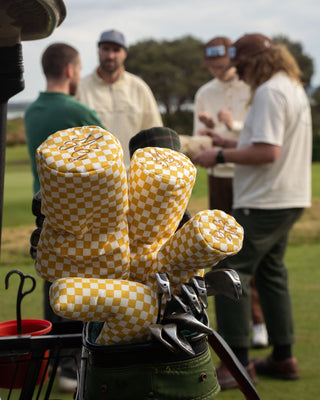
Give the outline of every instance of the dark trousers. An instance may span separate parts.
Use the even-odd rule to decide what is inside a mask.
[[[210,209],[218,209],[224,211],[230,215],[232,211],[233,193],[233,178],[219,178],[209,175],[208,176],[209,189],[210,203]],[[264,323],[264,318],[261,306],[260,305],[259,296],[256,288],[254,283],[254,279],[252,277],[251,284],[251,293],[252,297],[251,302],[251,306],[252,320],[253,324],[257,324]]]
[[[233,183],[232,185],[233,179],[231,178],[219,178],[209,175],[208,174],[209,192],[209,206],[211,210],[216,209],[224,211],[230,215],[232,209],[233,193]]]
[[[244,240],[242,249],[239,253],[222,261],[217,267],[232,268],[238,272],[243,287],[243,294],[239,301],[234,301],[223,296],[216,296],[215,301],[217,323],[219,332],[232,347],[244,347],[249,348],[250,344],[249,325],[251,314],[251,305],[250,282],[252,276],[254,276],[268,332],[270,342],[274,345],[291,345],[294,341],[294,333],[290,294],[289,295],[287,270],[284,262],[284,258],[287,246],[289,233],[294,223],[303,214],[303,209],[263,210],[253,209],[236,209],[232,214],[238,222],[244,229]]]
[[[251,296],[251,307],[252,321],[253,325],[255,325],[265,323],[263,314],[262,309],[260,304],[259,295],[254,282],[254,278],[253,276],[250,282]]]

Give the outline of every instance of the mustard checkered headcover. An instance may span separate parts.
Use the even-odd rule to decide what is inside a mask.
[[[122,149],[117,139],[108,132],[98,127],[91,126],[68,129],[51,135],[37,150],[37,161],[42,197],[42,213],[46,216],[38,247],[36,268],[39,275],[53,282],[50,293],[50,301],[54,312],[63,317],[86,321],[104,321],[97,343],[108,344],[144,339],[149,335],[148,326],[156,321],[158,311],[155,272],[166,272],[169,276],[174,294],[178,291],[181,283],[188,281],[193,275],[203,275],[203,269],[240,250],[242,243],[243,230],[233,218],[218,210],[200,212],[175,233],[189,200],[195,179],[196,169],[187,157],[173,150],[151,147],[137,150],[133,156],[130,167],[128,195],[125,169],[122,160]]]
[[[156,321],[157,311],[157,296],[145,285],[135,282],[120,280],[97,279],[81,278],[62,278],[55,281],[50,288],[50,293],[51,305],[55,313],[66,318],[85,321],[106,321],[97,342],[101,344],[109,344],[121,342],[128,342],[145,338],[148,334],[148,326]]]
[[[151,147],[136,150],[131,161],[129,175],[129,209],[128,218],[130,245],[130,279],[142,282],[148,281],[149,271],[160,247],[170,238],[177,228],[187,206],[196,176],[196,169],[187,157],[171,149]]]
[[[122,149],[117,139],[107,131],[95,126],[69,128],[51,135],[37,150],[36,156],[38,172],[41,185],[42,212],[46,217],[38,246],[36,268],[39,275],[46,280],[52,281],[58,278],[75,276],[101,278],[128,278],[130,257],[129,252],[128,227],[126,217],[128,202],[126,173],[122,158]]]
[[[160,250],[157,257],[158,263],[154,264],[154,272],[166,272],[170,280],[173,294],[177,292],[181,289],[181,284],[190,280],[192,276],[202,276],[205,268],[210,268],[228,256],[235,254],[241,249],[243,240],[243,228],[236,221],[233,217],[220,210],[206,210],[198,213],[191,219],[164,244]],[[150,277],[155,277],[153,272]]]

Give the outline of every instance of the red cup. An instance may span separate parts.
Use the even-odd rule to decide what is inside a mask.
[[[29,364],[28,360],[31,358],[31,353],[25,356],[0,357],[0,387],[5,388],[13,388],[15,389],[22,388],[24,383]],[[17,322],[16,320],[0,322],[0,337],[17,336],[21,336],[25,335],[38,336],[43,335],[51,331],[52,327],[51,322],[45,320],[29,319],[23,319],[21,322],[22,334],[17,335]],[[45,370],[46,372],[47,359],[49,355],[49,351],[46,351],[44,355],[44,360],[42,361],[37,381],[37,385],[41,384],[42,379],[47,380],[47,372],[44,377]]]

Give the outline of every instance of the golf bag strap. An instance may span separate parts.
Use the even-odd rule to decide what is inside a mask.
[[[220,359],[226,366],[229,370],[237,382],[240,389],[245,396],[246,400],[261,400],[245,369],[239,361],[228,344],[225,341],[214,329],[212,334],[208,336],[208,341],[210,345]]]

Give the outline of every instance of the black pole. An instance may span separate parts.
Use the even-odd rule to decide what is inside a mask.
[[[1,250],[2,225],[3,208],[4,186],[4,181],[5,161],[5,157],[6,135],[7,112],[7,102],[5,103],[1,103],[0,106],[0,123],[1,121],[0,130],[0,185],[0,211],[1,209],[0,216],[0,252]]]
[[[5,168],[6,131],[7,121],[7,103],[10,98],[24,89],[23,70],[22,47],[20,43],[10,47],[0,47],[0,57],[1,61],[0,66],[0,142],[0,254],[1,252],[2,225],[3,213],[4,184]]]

